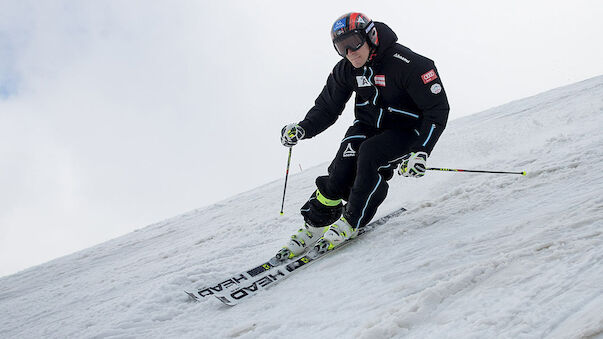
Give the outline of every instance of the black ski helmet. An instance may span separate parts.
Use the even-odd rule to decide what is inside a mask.
[[[345,56],[346,50],[344,46],[338,46],[338,42],[340,42],[348,36],[351,35],[357,35],[367,42],[368,42],[370,47],[375,48],[379,45],[377,31],[372,20],[364,14],[357,12],[352,12],[340,16],[334,23],[331,30],[331,36],[335,49],[340,55]],[[355,50],[351,45],[346,47],[350,47]],[[356,49],[362,46],[360,44]]]

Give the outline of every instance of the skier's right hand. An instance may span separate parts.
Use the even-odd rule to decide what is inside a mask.
[[[305,135],[305,130],[300,126],[296,123],[292,123],[283,127],[281,131],[281,142],[284,146],[289,147],[296,145],[298,141],[302,139]]]

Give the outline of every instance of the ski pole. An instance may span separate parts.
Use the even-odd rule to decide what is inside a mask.
[[[287,185],[288,178],[290,165],[292,152],[292,147],[290,147],[289,150],[288,159],[287,163],[285,179],[283,195],[281,209],[280,214],[283,215],[284,213],[284,206],[285,196]]]
[[[524,171],[518,172],[496,171],[478,170],[472,170],[458,169],[438,168],[428,168],[426,170],[438,171],[442,171],[463,172],[481,173],[502,174],[513,174],[522,175],[524,176],[528,174]]]

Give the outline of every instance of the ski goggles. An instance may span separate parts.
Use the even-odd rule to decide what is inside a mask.
[[[365,37],[361,32],[357,30],[353,30],[333,40],[334,47],[340,56],[345,57],[348,51],[356,51],[361,48],[366,41]]]

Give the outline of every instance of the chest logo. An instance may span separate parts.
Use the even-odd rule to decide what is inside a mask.
[[[356,76],[357,83],[358,87],[367,87],[371,86],[371,84],[366,77],[367,76]]]
[[[434,69],[432,69],[427,72],[421,75],[421,78],[424,84],[426,84],[438,78],[438,77]]]
[[[375,83],[375,85],[385,87],[386,85],[385,79],[385,75],[375,75],[374,79]]]

